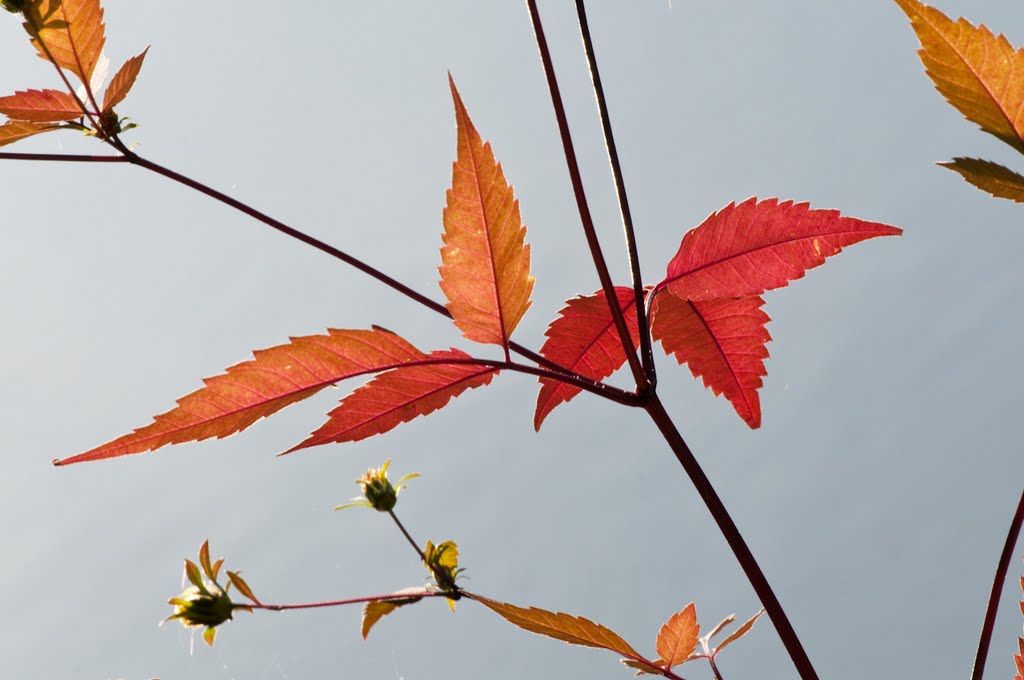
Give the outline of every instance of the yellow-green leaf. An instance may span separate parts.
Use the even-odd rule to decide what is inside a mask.
[[[976,123],[984,130],[1024,153],[1024,51],[1015,49],[1003,35],[995,36],[983,25],[975,26],[962,18],[955,22],[938,10],[915,0],[895,0],[909,18],[922,46],[919,54],[927,73],[941,94],[968,119]]]
[[[1001,165],[987,160],[958,157],[948,162],[938,164],[960,174],[969,183],[993,196],[1024,203],[1024,177]]]
[[[585,618],[559,612],[552,612],[534,607],[524,608],[502,602],[492,600],[475,594],[465,593],[466,596],[484,605],[513,624],[525,630],[576,645],[606,649],[631,658],[642,660],[645,659],[614,631]]]
[[[361,633],[364,640],[368,637],[369,632],[380,619],[402,606],[420,601],[422,596],[413,596],[408,598],[388,600],[378,600],[366,603],[363,610]],[[425,593],[423,588],[416,587],[397,591],[401,593]]]

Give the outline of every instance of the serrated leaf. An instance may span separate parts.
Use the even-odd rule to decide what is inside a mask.
[[[591,295],[571,298],[545,332],[547,339],[540,351],[542,356],[583,376],[599,381],[609,376],[625,363],[626,357],[603,290]],[[538,431],[545,418],[557,405],[569,401],[581,392],[582,388],[546,378],[540,378],[541,387],[534,417],[534,428]],[[635,347],[640,340],[633,288],[615,287],[615,293]]]
[[[35,0],[27,4],[24,15],[26,20],[24,26],[41,58],[49,60],[46,54],[47,49],[57,65],[73,73],[84,83],[89,83],[105,43],[103,13],[99,0]]]
[[[238,572],[226,571],[230,581],[242,595],[246,597],[256,604],[260,604],[260,601],[256,598],[247,582],[244,580]]]
[[[420,364],[397,368],[384,372],[343,399],[340,405],[329,413],[329,420],[304,441],[283,453],[328,443],[339,443],[356,441],[387,432],[402,423],[438,410],[467,389],[489,384],[497,370],[485,366],[445,362],[452,360],[468,361],[473,358],[457,349],[446,351],[436,351],[426,355]]]
[[[466,593],[466,596],[484,605],[513,624],[525,630],[572,644],[605,649],[636,659],[644,659],[627,642],[611,630],[588,619],[559,612],[552,612],[534,607],[524,608],[502,602],[496,601],[474,594]]]
[[[484,143],[469,117],[450,75],[449,80],[456,111],[458,142],[457,159],[453,166],[452,186],[447,193],[447,204],[443,214],[444,227],[440,286],[449,301],[447,306],[456,325],[467,339],[507,347],[509,337],[529,307],[534,280],[530,273],[530,247],[525,242],[526,230],[521,221],[518,203],[488,143]]]
[[[980,159],[957,157],[951,161],[938,164],[958,173],[969,183],[993,196],[1024,203],[1024,176],[996,163]]]
[[[722,643],[717,646],[714,653],[716,655],[728,645],[744,636],[752,627],[765,610],[763,608],[745,622],[725,639]]]
[[[668,287],[679,298],[695,301],[760,294],[764,291],[785,286],[789,281],[803,277],[806,270],[821,265],[827,257],[837,254],[842,248],[876,236],[899,235],[903,230],[888,225],[841,216],[837,210],[811,210],[807,203],[780,202],[774,198],[759,201],[751,198],[739,204],[731,204],[711,215],[700,225],[686,234],[677,253],[668,265],[666,278],[656,288]]]
[[[81,117],[83,113],[73,97],[62,91],[48,89],[19,91],[10,96],[0,97],[0,113],[13,120],[40,122],[61,122],[75,119]]]
[[[106,113],[123,101],[134,85],[148,51],[148,46],[142,53],[127,60],[114,76],[106,90],[103,101],[102,112]]]
[[[423,597],[417,596],[404,599],[382,600],[368,602],[364,607],[363,612],[361,628],[361,633],[364,640],[367,639],[369,632],[378,621],[385,616],[391,613],[400,607],[420,601]],[[426,592],[421,588],[408,588],[397,592],[402,593],[408,592],[413,593],[421,593]]]
[[[396,334],[377,328],[370,330],[329,330],[328,334],[292,338],[288,344],[254,352],[254,359],[228,368],[225,374],[206,379],[205,387],[179,400],[176,408],[154,418],[154,423],[85,453],[55,462],[59,465],[110,458],[153,450],[169,444],[203,440],[212,437],[222,438],[244,430],[255,422],[344,379],[379,371],[428,357]]]
[[[694,377],[702,377],[705,385],[717,395],[724,394],[741,418],[752,428],[760,427],[761,413],[758,391],[766,374],[763,360],[769,356],[765,345],[771,338],[765,327],[770,318],[760,309],[764,302],[759,296],[691,302],[678,298],[669,290],[658,291],[653,303],[651,324],[652,338],[660,341],[666,353],[673,354],[680,364],[687,363]]]
[[[9,121],[0,126],[0,147],[7,145],[28,137],[47,131],[59,129],[59,127],[51,124],[20,121]]]
[[[922,46],[919,54],[928,75],[944,98],[968,119],[977,124],[984,130],[1024,153],[1024,50],[1016,50],[1003,35],[995,36],[983,24],[976,27],[962,18],[954,22],[939,10],[914,0],[895,0],[907,15]]]
[[[1017,670],[1017,674],[1014,680],[1018,680],[1024,676],[1024,638],[1018,637],[1018,652],[1013,655],[1013,659]]]
[[[682,610],[672,615],[660,630],[656,640],[656,650],[661,660],[665,662],[667,668],[686,662],[698,644],[700,627],[697,621],[694,603],[690,603]]]

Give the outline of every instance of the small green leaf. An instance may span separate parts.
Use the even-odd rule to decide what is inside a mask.
[[[203,638],[207,645],[211,647],[213,646],[216,633],[216,629],[212,627],[207,627],[203,634]]]
[[[206,588],[203,582],[199,568],[190,559],[185,559],[185,570],[187,579],[195,586],[204,592]]]
[[[228,571],[227,573],[230,581],[242,595],[246,597],[256,604],[261,604],[254,594],[249,586],[239,573],[237,572]]]
[[[199,561],[203,571],[211,580],[215,580],[210,559],[208,540],[205,540],[199,551]]]

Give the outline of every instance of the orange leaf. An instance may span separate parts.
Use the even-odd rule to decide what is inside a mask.
[[[999,164],[986,160],[958,157],[949,162],[938,164],[962,175],[965,180],[976,187],[997,197],[1024,203],[1024,177]]]
[[[527,631],[553,638],[572,644],[606,649],[633,659],[646,660],[618,635],[608,628],[584,618],[559,612],[552,612],[534,607],[522,608],[507,603],[495,601],[475,594],[463,593],[468,597],[482,604],[501,616],[511,623]],[[648,662],[652,667],[654,662]]]
[[[48,89],[20,91],[12,95],[0,98],[0,113],[14,120],[38,122],[61,122],[75,119],[81,117],[83,113],[74,98],[62,91]]]
[[[142,53],[127,60],[114,76],[106,90],[102,109],[104,113],[110,111],[122,101],[131,90],[140,71],[145,57],[149,50],[148,46]]]
[[[744,636],[753,626],[761,615],[766,611],[761,609],[732,633],[719,645],[715,649],[714,655],[716,655],[728,645]]]
[[[525,242],[526,228],[522,226],[518,204],[488,143],[484,143],[473,125],[453,82],[449,75],[451,90],[455,105],[458,134],[457,159],[453,166],[452,188],[447,191],[447,205],[443,214],[444,228],[440,285],[449,301],[447,306],[456,325],[467,339],[506,347],[510,336],[529,306],[534,280],[530,275],[530,248]]]
[[[0,146],[4,146],[34,135],[47,131],[59,129],[59,127],[51,124],[19,121],[8,121],[0,127]]]
[[[488,384],[498,371],[490,367],[461,363],[445,363],[453,359],[467,361],[473,358],[459,350],[453,349],[449,351],[435,351],[417,361],[415,365],[396,368],[383,373],[342,400],[341,404],[329,413],[329,420],[304,441],[283,453],[323,444],[356,441],[387,432],[402,423],[422,415],[427,415],[443,407],[452,399],[468,389]]]
[[[541,355],[587,378],[601,380],[609,376],[622,366],[626,358],[603,290],[591,295],[572,298],[550,325],[545,334],[548,338],[540,351]],[[581,388],[547,378],[540,378],[541,388],[538,398],[533,425],[537,431],[548,414],[561,403],[569,401],[581,392]],[[639,337],[634,291],[630,288],[616,286],[615,290],[619,305],[623,311],[635,348]]]
[[[24,15],[26,19],[24,26],[40,56],[49,61],[46,52],[50,53],[57,65],[73,73],[85,84],[89,84],[105,43],[103,13],[99,0],[35,0],[28,3]]]
[[[694,604],[690,603],[682,610],[673,615],[660,630],[656,640],[656,650],[668,669],[687,660],[698,644],[700,627],[697,621]]]
[[[674,354],[680,364],[687,363],[695,378],[702,376],[705,384],[717,395],[724,394],[751,429],[759,427],[761,420],[760,404],[757,391],[762,385],[762,378],[766,373],[763,360],[769,355],[764,344],[771,339],[765,327],[770,318],[760,309],[764,302],[759,296],[698,302],[689,302],[672,294],[671,290],[657,292],[653,305],[651,326],[653,339],[661,341],[666,353]]]
[[[938,10],[913,0],[895,0],[910,19],[922,47],[919,54],[927,73],[946,100],[969,120],[1018,150],[1024,153],[1024,50],[1015,50],[1003,35],[995,36],[984,25],[974,26],[962,18],[955,22]]]
[[[329,330],[328,334],[292,338],[288,344],[254,352],[255,359],[227,368],[227,373],[205,380],[205,387],[179,400],[177,408],[155,417],[153,423],[93,450],[56,462],[60,465],[115,457],[152,450],[165,445],[227,436],[241,431],[254,423],[343,379],[381,370],[426,358],[424,354],[398,336],[382,329],[368,330]]]
[[[902,234],[902,230],[888,225],[839,216],[839,211],[810,209],[807,203],[780,202],[773,198],[761,201],[751,198],[738,205],[732,204],[708,217],[701,225],[686,234],[677,253],[668,266],[666,279],[656,287],[666,286],[680,298],[695,301],[760,294],[764,291],[785,286],[789,281],[803,277],[806,270],[821,265],[827,257],[837,254],[843,247],[877,236]]]

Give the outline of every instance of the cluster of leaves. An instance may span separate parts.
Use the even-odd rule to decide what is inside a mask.
[[[1015,49],[1002,34],[996,36],[983,24],[975,26],[963,18],[953,21],[939,10],[914,0],[895,0],[909,18],[922,46],[919,54],[927,73],[946,100],[969,120],[979,125],[982,130],[997,138],[1024,154],[1024,49]],[[995,162],[975,158],[957,157],[952,160],[939,164],[958,173],[973,185],[997,197],[1024,203],[1024,176]]]
[[[109,60],[104,56],[105,34],[102,9],[98,0],[3,0],[4,8],[23,17],[23,25],[40,57],[54,65],[66,89],[28,89],[0,98],[0,110],[9,120],[0,127],[0,147],[45,132],[62,129],[76,129],[120,145],[116,140],[118,134],[135,126],[118,116],[114,108],[124,100],[135,83],[148,50],[128,59],[114,75],[100,100],[98,95],[108,76]],[[81,83],[76,90],[67,76],[72,75]]]
[[[327,334],[292,338],[290,343],[254,352],[255,358],[228,368],[225,374],[205,380],[205,387],[180,399],[176,408],[155,417],[154,422],[106,444],[56,463],[63,464],[97,460],[153,450],[165,445],[227,436],[347,378],[375,374],[375,378],[343,399],[320,428],[285,453],[317,445],[355,441],[386,432],[401,423],[436,411],[467,389],[485,386],[503,369],[539,374],[541,386],[534,419],[536,429],[553,409],[588,388],[595,390],[624,363],[639,341],[640,329],[633,290],[615,287],[612,301],[602,291],[570,300],[550,327],[540,353],[548,363],[541,369],[510,362],[511,335],[531,303],[530,253],[516,200],[490,147],[475,129],[455,85],[451,82],[458,132],[457,156],[443,216],[444,227],[440,284],[453,322],[470,341],[501,346],[505,360],[480,359],[455,348],[425,353],[387,329],[330,329]],[[645,289],[652,336],[717,394],[724,394],[750,428],[760,426],[761,411],[757,390],[761,387],[768,339],[762,292],[784,286],[848,245],[877,236],[901,234],[900,228],[841,216],[836,210],[813,210],[805,203],[751,199],[719,210],[685,235],[661,282]],[[624,315],[633,346],[625,348],[615,326],[615,314]]]

